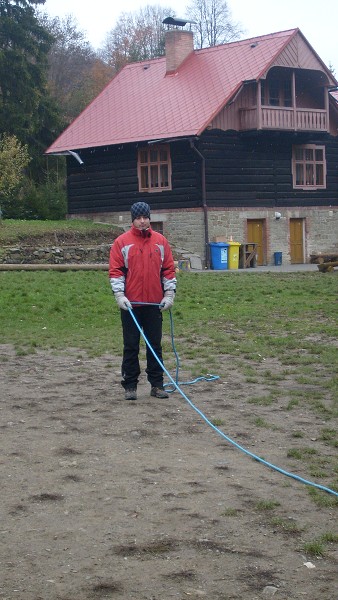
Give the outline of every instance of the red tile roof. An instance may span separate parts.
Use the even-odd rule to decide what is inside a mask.
[[[48,149],[46,153],[51,153],[132,142],[199,135],[213,118],[236,93],[244,81],[258,80],[297,33],[298,28],[272,34],[193,51],[182,64],[175,73],[166,75],[166,57],[126,65],[88,106],[68,127]]]

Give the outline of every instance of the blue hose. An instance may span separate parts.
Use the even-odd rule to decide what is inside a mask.
[[[265,460],[251,452],[226,435],[219,429],[204,415],[202,411],[195,406],[182,390],[179,383],[175,381],[158,357],[138,323],[136,318],[133,313],[132,309],[128,309],[146,344],[169,379],[174,387],[173,391],[178,390],[182,396],[188,403],[211,428],[223,438],[245,454],[264,465],[284,475],[292,478],[300,482],[334,495],[338,497],[338,492],[326,487],[303,478],[297,475],[287,471]]]
[[[201,376],[191,381],[183,382],[179,382],[178,377],[180,365],[180,361],[176,349],[174,339],[174,330],[173,319],[171,310],[169,310],[170,318],[170,322],[171,340],[172,346],[176,361],[176,371],[175,380],[176,386],[172,386],[172,384],[168,383],[164,384],[164,387],[169,394],[175,391],[177,385],[191,385],[196,383],[199,381],[211,381],[219,379],[219,376],[215,375]],[[140,302],[136,302],[132,301],[131,304],[135,305],[152,306],[156,306],[160,307],[162,305],[157,303]],[[157,361],[160,362],[157,356],[155,355]],[[142,334],[143,335],[142,331],[140,330]]]
[[[171,309],[170,312],[170,321],[171,339],[173,351],[175,355],[176,361],[176,369],[175,382],[175,386],[169,383],[165,383],[164,387],[168,393],[173,393],[178,386],[187,385],[191,385],[196,383],[199,381],[211,381],[219,379],[219,376],[210,374],[206,377],[207,376],[201,376],[191,381],[183,382],[179,382],[178,379],[180,365],[180,361],[175,347],[174,336],[174,330],[173,319]]]

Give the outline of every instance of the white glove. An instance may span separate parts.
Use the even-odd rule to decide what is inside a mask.
[[[130,302],[127,298],[122,291],[121,292],[117,292],[114,294],[115,296],[116,301],[120,309],[125,310],[132,309],[132,306]]]
[[[174,290],[169,290],[165,291],[164,296],[161,302],[159,307],[161,312],[167,310],[171,308],[174,302],[175,293]]]

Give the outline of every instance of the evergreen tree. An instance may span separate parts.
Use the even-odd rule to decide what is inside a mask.
[[[36,179],[42,178],[42,160],[43,152],[61,129],[55,104],[51,101],[47,89],[48,53],[54,38],[40,25],[35,12],[35,5],[44,4],[45,0],[0,0],[0,133],[15,135],[22,144],[28,145],[30,154],[33,158],[30,167],[31,174]]]

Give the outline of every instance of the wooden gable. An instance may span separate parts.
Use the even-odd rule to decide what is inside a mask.
[[[273,62],[269,67],[265,74],[261,75],[265,78],[269,70],[274,66],[288,67],[292,68],[321,71],[324,74],[328,84],[335,85],[333,77],[329,77],[327,68],[309,44],[304,38],[300,32],[298,32]]]

